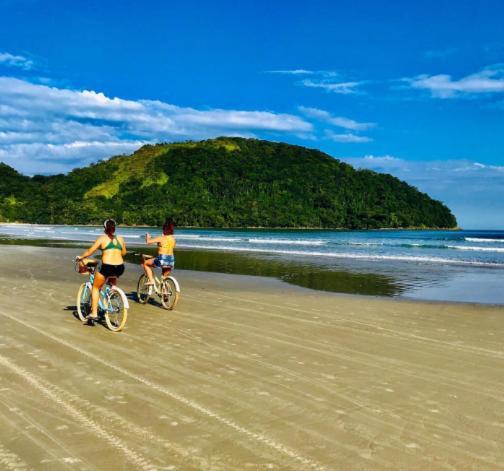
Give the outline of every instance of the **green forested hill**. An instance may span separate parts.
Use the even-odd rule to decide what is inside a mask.
[[[113,217],[120,223],[158,225],[168,216],[173,217],[179,226],[222,227],[296,227],[347,228],[412,227],[448,228],[457,226],[455,218],[446,206],[394,177],[365,170],[357,170],[319,151],[281,143],[239,138],[220,138],[206,141],[145,146],[130,156],[118,156],[63,175],[27,177],[0,163],[0,221],[77,224],[100,223],[107,217]]]

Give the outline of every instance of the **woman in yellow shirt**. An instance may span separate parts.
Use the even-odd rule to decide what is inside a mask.
[[[154,282],[152,268],[154,266],[161,268],[163,272],[163,276],[168,276],[175,265],[175,260],[173,251],[176,245],[176,241],[173,235],[174,231],[174,224],[171,220],[167,220],[162,227],[163,235],[153,238],[147,232],[145,240],[147,244],[158,244],[158,255],[154,258],[149,259],[144,261],[143,266],[145,272],[149,280],[145,285],[154,285]]]

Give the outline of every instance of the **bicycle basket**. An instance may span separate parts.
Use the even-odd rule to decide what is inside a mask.
[[[92,272],[97,263],[96,261],[88,259],[83,259],[78,262],[77,266],[77,270],[79,274],[87,275]]]

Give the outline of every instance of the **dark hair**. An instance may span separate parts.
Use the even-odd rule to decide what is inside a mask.
[[[105,232],[110,238],[112,238],[115,232],[116,228],[116,224],[114,220],[112,219],[108,219],[104,222],[104,226]]]
[[[164,235],[171,235],[174,233],[174,229],[175,225],[172,219],[167,219],[163,225],[162,229]]]

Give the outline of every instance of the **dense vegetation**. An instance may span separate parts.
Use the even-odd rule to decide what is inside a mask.
[[[220,227],[288,227],[357,228],[409,227],[452,228],[457,222],[446,206],[394,177],[365,170],[357,170],[319,151],[281,143],[239,138],[220,138],[206,141],[145,146],[130,156],[118,156],[63,175],[26,177],[4,164],[0,164],[0,221],[78,224],[99,223],[111,215],[120,223],[158,225],[168,216],[173,217],[179,226]]]

